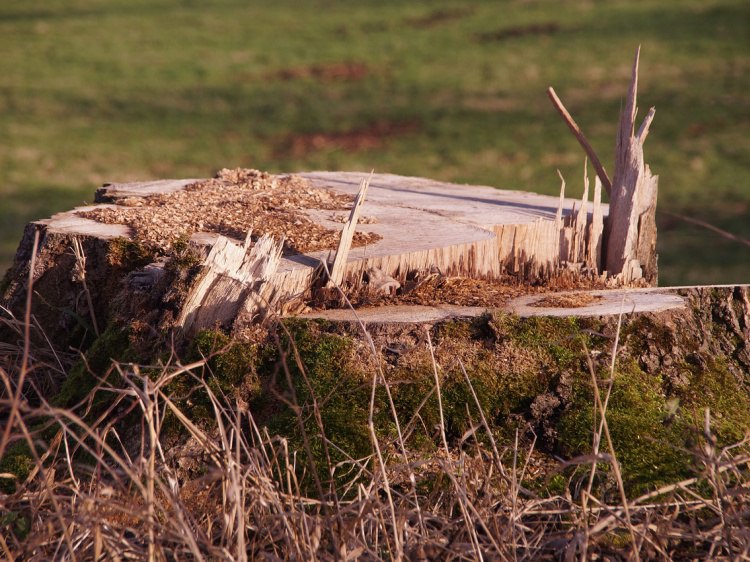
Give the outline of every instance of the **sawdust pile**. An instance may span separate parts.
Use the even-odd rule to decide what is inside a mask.
[[[482,306],[490,308],[501,308],[514,298],[525,294],[541,292],[541,288],[515,283],[511,279],[501,280],[488,280],[430,274],[424,277],[406,281],[395,294],[373,294],[366,285],[348,295],[353,306],[370,306],[404,304],[417,305],[451,304],[461,306]],[[341,303],[322,303],[311,303],[312,308],[337,308]]]
[[[592,295],[588,293],[576,293],[564,295],[554,295],[543,298],[530,304],[530,306],[536,307],[555,308],[575,308],[587,306],[601,301],[603,297],[596,295]]]
[[[354,306],[409,305],[425,305],[448,304],[462,306],[475,306],[491,308],[503,308],[512,300],[520,296],[541,294],[559,291],[585,291],[606,289],[605,285],[598,279],[576,278],[555,278],[543,284],[529,284],[509,275],[503,278],[494,280],[447,276],[438,272],[418,274],[406,280],[396,292],[373,292],[367,283],[349,289],[347,297]],[[530,306],[545,306],[567,308],[581,307],[598,302],[602,297],[580,292],[569,295],[551,295],[536,301]],[[311,309],[339,308],[347,304],[335,300],[331,302],[313,300],[307,303]]]
[[[169,252],[176,240],[200,232],[217,233],[242,241],[250,230],[254,241],[265,233],[284,240],[284,253],[288,255],[336,248],[339,240],[339,231],[326,228],[311,221],[304,213],[305,209],[348,210],[353,202],[352,197],[313,187],[308,180],[294,175],[275,176],[253,169],[222,169],[214,178],[193,184],[180,191],[146,197],[135,197],[118,200],[115,206],[77,213],[81,216],[108,224],[125,224],[135,231],[135,240],[156,251]],[[356,231],[352,245],[359,246],[373,243],[381,238],[378,234]]]

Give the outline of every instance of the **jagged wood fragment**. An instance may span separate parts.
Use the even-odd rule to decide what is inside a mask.
[[[552,87],[547,90],[548,96],[555,107],[588,156],[591,160],[594,167],[608,194],[611,194],[611,182],[604,167],[593,148],[586,138],[582,131],[571,115],[564,106],[562,102]]]
[[[584,167],[584,191],[581,201],[581,205],[574,217],[573,230],[573,239],[574,241],[569,261],[577,263],[584,259],[586,244],[587,246],[587,237],[588,205],[589,183],[586,165]]]
[[[602,268],[602,248],[603,226],[603,215],[601,205],[601,198],[602,184],[600,178],[596,175],[595,180],[592,220],[589,226],[587,256],[587,264],[589,268],[599,274]]]
[[[328,286],[338,286],[343,282],[349,250],[351,249],[352,241],[363,203],[364,203],[371,176],[361,181],[359,191],[353,203],[349,217],[342,230],[339,244],[330,271]]]
[[[282,243],[269,236],[262,236],[252,249],[236,244],[226,237],[219,236],[205,260],[199,278],[193,285],[183,306],[177,322],[186,333],[193,333],[202,328],[231,323],[249,298],[262,292],[266,283],[275,273],[280,260]]]
[[[638,132],[634,135],[637,104],[639,48],[636,53],[633,66],[631,82],[625,107],[621,117],[616,146],[616,164],[610,203],[610,210],[607,233],[606,268],[610,276],[618,276],[624,284],[642,278],[647,284],[656,284],[657,279],[655,211],[658,187],[658,176],[652,175],[650,168],[644,161],[643,148],[655,110],[650,110]]]

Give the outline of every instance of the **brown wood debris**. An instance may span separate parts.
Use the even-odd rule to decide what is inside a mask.
[[[284,240],[283,254],[288,255],[335,248],[339,240],[338,232],[315,223],[306,216],[305,209],[349,210],[352,201],[351,197],[312,186],[309,181],[294,175],[273,176],[267,173],[249,169],[223,169],[214,178],[190,185],[183,190],[144,197],[123,198],[116,201],[116,205],[80,212],[79,216],[110,224],[125,224],[134,229],[136,240],[154,250],[169,253],[175,241],[198,232],[216,233],[242,241],[251,230],[253,241],[265,234]],[[355,247],[373,243],[381,237],[372,233],[356,232],[352,241]]]

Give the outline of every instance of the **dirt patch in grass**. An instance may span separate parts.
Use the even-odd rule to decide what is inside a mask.
[[[284,240],[284,254],[294,254],[335,248],[339,240],[339,232],[316,224],[303,213],[307,209],[347,210],[354,198],[312,186],[307,180],[293,175],[275,176],[255,170],[241,169],[230,170],[224,169],[211,179],[193,184],[180,191],[148,197],[136,197],[119,200],[116,207],[107,207],[79,213],[79,215],[108,224],[125,224],[134,229],[137,241],[158,252],[170,252],[175,241],[198,232],[211,232],[243,240],[250,230],[254,241],[265,233]],[[379,235],[358,231],[354,234],[354,246],[371,244],[380,239]]]
[[[498,42],[528,36],[548,36],[557,33],[560,29],[560,25],[555,22],[540,23],[523,26],[515,26],[489,32],[480,33],[476,35],[476,40],[481,43]]]
[[[464,18],[474,13],[474,7],[463,7],[459,8],[448,8],[435,10],[423,16],[409,18],[405,21],[409,25],[416,28],[430,28]]]
[[[286,68],[273,73],[268,77],[284,80],[307,79],[313,79],[321,81],[356,81],[364,78],[371,73],[370,67],[362,62],[350,61],[342,61],[342,62],[327,64],[319,64]]]
[[[302,133],[290,135],[278,142],[274,153],[276,157],[301,157],[312,152],[324,150],[341,150],[350,152],[380,148],[389,140],[395,138],[419,132],[422,126],[416,121],[378,121],[363,127],[340,132],[330,132]]]

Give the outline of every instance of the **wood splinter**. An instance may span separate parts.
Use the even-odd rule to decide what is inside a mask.
[[[366,193],[373,175],[371,171],[370,176],[361,180],[359,191],[353,203],[349,217],[341,232],[341,237],[339,243],[330,271],[329,280],[327,286],[332,287],[338,286],[343,282],[345,274],[347,259],[351,246],[363,203],[365,202]]]
[[[603,264],[610,278],[622,284],[637,282],[653,285],[657,283],[656,228],[655,215],[658,186],[658,177],[652,174],[648,165],[644,162],[643,147],[655,114],[655,108],[650,109],[639,129],[635,133],[635,120],[637,112],[637,94],[640,47],[637,48],[633,65],[631,81],[624,109],[620,118],[615,155],[615,174],[611,182],[594,150],[573,118],[563,105],[553,88],[548,88],[548,96],[594,165],[598,177],[610,197],[610,208],[605,232],[606,246],[601,247]],[[591,262],[597,250],[592,243],[588,258]],[[601,216],[595,216],[595,222],[599,223]]]
[[[582,131],[571,115],[567,110],[553,88],[549,87],[547,91],[548,96],[553,104],[580,144],[590,159],[608,195],[611,196],[612,184],[605,169],[593,148],[586,138]]]

